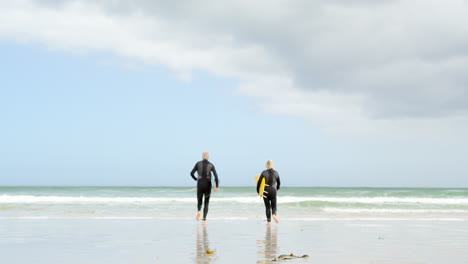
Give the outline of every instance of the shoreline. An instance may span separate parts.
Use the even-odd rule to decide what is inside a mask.
[[[168,218],[136,216],[137,217],[125,216],[121,217],[117,216],[90,217],[82,217],[38,216],[14,216],[10,217],[0,217],[0,220],[70,220],[161,220],[163,221],[170,220],[193,221],[192,217],[173,218],[169,217]],[[374,218],[309,218],[305,219],[301,218],[280,218],[280,224],[285,221],[306,222],[335,221],[339,222],[340,221],[420,221],[424,222],[429,221],[449,221],[468,222],[468,219],[460,218],[380,218],[376,217]],[[254,222],[266,221],[266,220],[243,218],[209,218],[208,221],[256,221]]]

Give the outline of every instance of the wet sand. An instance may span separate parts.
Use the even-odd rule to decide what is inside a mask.
[[[463,264],[468,258],[468,221],[398,221],[370,220],[284,221],[267,227],[266,222],[254,220],[209,220],[206,228],[194,220],[100,219],[0,219],[0,245],[2,256],[2,263],[119,263],[274,263],[273,259],[283,254],[310,255],[307,259],[286,260],[281,263],[440,263]],[[206,249],[214,253],[207,254]]]

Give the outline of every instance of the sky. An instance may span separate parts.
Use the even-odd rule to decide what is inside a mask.
[[[371,0],[262,1],[211,1],[99,0],[0,0],[0,186],[195,186],[188,173],[206,150],[220,175],[220,186],[253,186],[255,176],[265,169],[266,160],[273,159],[284,186],[355,187],[468,187],[468,32],[468,0],[426,1]]]

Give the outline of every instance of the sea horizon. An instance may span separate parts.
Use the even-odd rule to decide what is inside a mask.
[[[2,187],[98,187],[107,188],[105,187],[114,188],[122,187],[141,188],[176,188],[180,187],[183,188],[196,187],[196,183],[195,185],[52,185],[0,185],[0,189]],[[451,187],[429,186],[405,186],[401,187],[397,186],[283,186],[282,184],[281,188],[340,188],[345,189],[349,188],[364,189],[366,188],[371,189],[468,189],[468,187]],[[224,186],[220,185],[219,188],[249,188],[247,187],[257,188],[253,185],[235,185]]]

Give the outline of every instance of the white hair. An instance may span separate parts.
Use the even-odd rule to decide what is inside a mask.
[[[274,164],[272,160],[268,160],[266,164],[266,168],[269,169],[274,169]]]
[[[202,155],[203,160],[208,160],[209,158],[209,153],[206,151],[207,152],[203,152]]]

